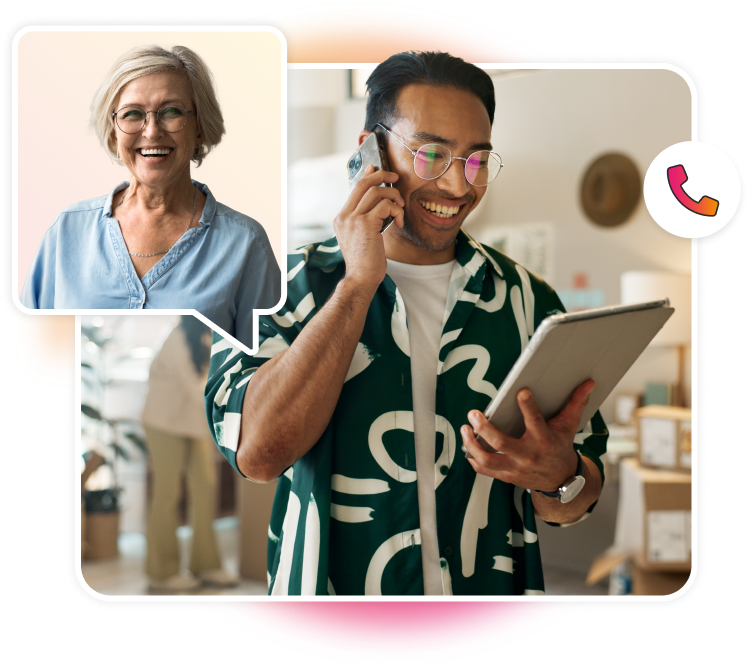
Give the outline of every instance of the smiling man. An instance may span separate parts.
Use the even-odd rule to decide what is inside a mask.
[[[366,171],[334,221],[335,238],[300,249],[288,258],[288,302],[276,315],[261,318],[259,353],[247,357],[216,336],[207,393],[207,410],[218,446],[235,468],[251,480],[266,482],[279,478],[269,533],[268,563],[271,594],[540,594],[544,590],[535,514],[552,523],[571,523],[586,517],[600,494],[606,431],[599,414],[583,434],[576,430],[593,383],[581,384],[559,416],[545,422],[527,389],[517,395],[528,429],[519,441],[503,435],[481,415],[538,324],[563,307],[550,287],[501,254],[474,241],[460,228],[502,168],[491,142],[495,92],[489,75],[476,67],[444,53],[400,53],[380,65],[370,76],[366,123],[358,142],[375,132],[386,150],[390,171]],[[474,430],[497,452],[488,452],[476,441]],[[387,232],[379,232],[388,216],[394,220]]]

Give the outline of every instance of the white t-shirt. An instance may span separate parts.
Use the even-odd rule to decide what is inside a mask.
[[[436,425],[435,420],[435,398],[439,349],[444,319],[445,306],[451,275],[455,261],[437,265],[411,265],[388,260],[387,274],[393,279],[403,299],[406,309],[410,343],[417,485],[425,595],[443,595],[436,518],[436,506],[434,477]]]

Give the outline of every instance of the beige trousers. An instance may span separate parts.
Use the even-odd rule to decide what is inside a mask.
[[[176,530],[178,526],[178,510],[182,475],[186,476],[192,540],[189,568],[192,573],[221,568],[222,564],[213,527],[215,508],[216,471],[213,455],[213,441],[209,439],[199,439],[177,436],[145,426],[145,430],[152,469],[153,483],[152,499],[147,528],[147,549],[146,572],[148,576],[157,579],[165,579],[180,572],[179,552]]]

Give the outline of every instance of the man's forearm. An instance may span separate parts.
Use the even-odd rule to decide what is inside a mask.
[[[240,471],[249,478],[261,482],[272,481],[310,449],[320,437],[330,421],[364,326],[366,316],[373,294],[369,289],[343,278],[329,300],[304,328],[292,345],[258,369],[248,384],[243,403],[237,462]]]
[[[580,519],[587,511],[590,506],[599,498],[602,487],[600,472],[594,462],[583,455],[583,475],[585,479],[585,484],[582,491],[567,505],[554,498],[550,498],[537,491],[532,491],[532,498],[536,514],[545,521],[563,524],[573,523]]]

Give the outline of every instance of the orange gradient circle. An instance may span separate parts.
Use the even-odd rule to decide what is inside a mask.
[[[471,62],[536,62],[543,57],[540,53],[496,30],[452,15],[399,5],[349,4],[337,3],[276,12],[266,15],[278,21],[278,27],[287,38],[289,62],[381,62],[395,53],[413,50],[436,50],[447,51]]]

